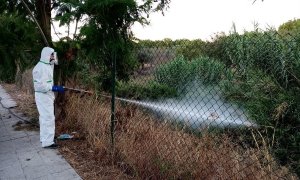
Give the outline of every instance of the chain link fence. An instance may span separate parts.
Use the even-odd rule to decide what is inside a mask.
[[[300,117],[299,92],[300,79],[299,38],[288,35],[280,35],[275,31],[266,32],[250,32],[243,35],[233,34],[226,36],[220,36],[210,42],[206,42],[199,40],[187,41],[189,40],[140,41],[136,43],[134,53],[140,65],[131,76],[129,82],[118,82],[116,86],[116,103],[115,146],[118,150],[127,167],[131,167],[140,178],[169,179],[287,179],[298,179],[300,164]]]
[[[299,179],[300,171],[300,64],[300,36],[295,35],[283,34],[271,30],[264,32],[257,31],[251,32],[246,32],[242,35],[236,34],[216,36],[212,41],[188,40],[138,41],[134,43],[130,62],[138,62],[128,78],[122,81],[117,79],[114,88],[116,97],[111,99],[111,93],[103,94],[98,94],[98,100],[91,97],[69,97],[65,111],[64,128],[75,129],[81,133],[86,135],[86,139],[97,149],[97,157],[104,163],[113,163],[129,176],[138,179]],[[84,65],[73,81],[84,77],[88,83],[94,84],[92,80],[97,78],[95,67],[88,67]],[[114,158],[105,158],[107,154],[112,154]],[[118,78],[119,67],[118,60],[116,70]],[[123,63],[122,68],[126,71],[127,65]],[[111,77],[104,73],[102,77]]]

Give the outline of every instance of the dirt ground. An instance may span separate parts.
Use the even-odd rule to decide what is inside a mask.
[[[101,159],[92,149],[85,139],[86,138],[78,136],[81,138],[76,138],[69,140],[59,140],[56,142],[60,145],[58,150],[63,156],[83,179],[89,180],[108,179],[106,180],[117,179],[133,179],[124,173],[115,165],[108,165],[106,160]],[[30,130],[39,131],[38,127],[34,125],[38,123],[38,114],[35,103],[33,95],[23,91],[14,84],[2,84],[4,88],[12,97],[17,103],[16,111],[23,113],[27,117],[31,118],[32,124],[16,124],[16,130]],[[66,132],[61,132],[64,128],[60,126],[64,123],[56,122],[56,136],[57,136]]]

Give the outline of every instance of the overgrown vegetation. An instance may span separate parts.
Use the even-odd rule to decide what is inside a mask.
[[[142,24],[147,24],[148,22],[145,16],[148,16],[151,12],[164,11],[170,2],[169,0],[165,1],[148,1],[138,2],[134,0],[117,1],[113,0],[99,1],[95,0],[83,1],[72,1],[60,0],[59,2],[65,8],[61,8],[57,17],[61,24],[68,24],[73,20],[77,21],[84,18],[83,25],[76,37],[80,42],[81,49],[84,51],[85,56],[88,56],[89,63],[99,75],[97,81],[101,89],[107,91],[111,89],[112,82],[111,82],[113,63],[115,60],[116,64],[116,76],[118,80],[128,81],[130,76],[133,72],[137,65],[137,60],[131,52],[133,45],[131,41],[132,38],[131,27],[133,23],[138,22]]]
[[[122,97],[128,98],[141,99],[145,100],[149,99],[153,100],[154,99],[160,99],[165,98],[176,97],[178,94],[175,88],[171,87],[168,86],[162,83],[159,83],[155,81],[151,81],[146,84],[133,83],[129,83],[119,82],[117,86],[117,96]]]
[[[207,57],[200,56],[196,58],[189,61],[183,56],[179,56],[174,60],[159,67],[157,69],[155,73],[155,80],[160,83],[165,84],[170,87],[175,87],[179,92],[183,92],[185,87],[195,80],[202,84],[217,84],[223,79],[230,76],[230,72],[225,68],[225,64],[217,60]]]
[[[35,30],[33,23],[26,21],[24,23],[24,17],[17,14],[10,15],[8,14],[0,14],[0,54],[1,58],[0,65],[0,80],[6,82],[14,82],[17,72],[20,74],[26,70],[26,69],[34,64],[33,62],[38,56],[37,50],[40,45],[37,40],[38,35]]]
[[[211,137],[216,134],[211,133],[198,140],[193,135],[169,129],[168,125],[157,124],[155,120],[139,111],[122,107],[126,112],[121,111],[118,116],[117,143],[117,159],[127,166],[135,177],[145,178],[154,176],[158,178],[191,178],[204,173],[207,177],[214,176],[205,169],[213,169],[216,177],[236,177],[233,166],[248,176],[251,172],[239,167],[249,168],[256,179],[274,173],[285,175],[287,170],[273,163],[278,159],[281,165],[288,166],[299,175],[300,171],[300,103],[300,36],[297,32],[299,20],[291,21],[281,26],[278,31],[274,30],[246,32],[242,35],[235,33],[228,35],[218,35],[210,43],[199,40],[190,41],[185,39],[174,41],[167,39],[160,41],[139,41],[134,43],[130,27],[136,22],[147,24],[146,16],[155,11],[164,11],[170,1],[144,1],[140,4],[135,0],[117,1],[113,0],[99,1],[95,0],[79,1],[60,0],[47,6],[47,15],[51,17],[51,9],[59,9],[56,19],[63,25],[69,26],[71,21],[78,21],[86,17],[83,26],[73,39],[68,37],[61,41],[54,43],[54,48],[59,52],[60,72],[55,80],[63,85],[73,83],[72,86],[89,87],[101,92],[111,90],[113,60],[117,61],[117,95],[122,97],[147,100],[177,97],[191,91],[189,83],[196,81],[219,91],[223,98],[229,102],[233,102],[245,108],[250,118],[259,124],[261,129],[265,129],[265,136],[260,144],[253,149],[253,144],[246,150],[235,144],[233,140],[226,136],[216,137],[227,139],[222,142]],[[0,7],[0,81],[12,82],[27,68],[33,66],[38,60],[42,44],[36,28],[19,1],[4,1]],[[99,117],[109,118],[110,114],[107,108],[95,100],[83,105],[80,99],[73,99],[67,109],[66,126],[71,129],[80,128],[94,147],[103,149],[108,155],[109,123],[101,124]],[[47,1],[28,2],[27,3],[36,16],[40,16],[40,5]],[[50,19],[39,19],[41,24],[46,23],[43,27],[49,36]],[[100,112],[95,109],[96,114],[85,111],[79,111],[82,107],[97,108],[104,110]],[[254,166],[245,166],[244,162],[233,161],[240,157]],[[141,67],[150,69],[149,74],[138,72]],[[264,148],[262,161],[261,151],[257,151],[262,143]],[[239,133],[251,139],[252,135],[240,131]],[[155,52],[165,54],[160,58],[154,57]],[[210,153],[204,155],[202,151],[204,146]],[[201,164],[195,170],[190,164]],[[149,150],[149,155],[143,151],[146,146]],[[221,148],[221,152],[216,152],[214,148]],[[264,164],[264,156],[270,163]],[[213,160],[224,158],[220,163]],[[201,161],[200,155],[208,158]],[[71,59],[67,54],[71,48]],[[218,164],[214,168],[208,164]],[[229,174],[223,175],[221,169]],[[225,163],[232,165],[231,170]],[[136,126],[142,121],[142,126]],[[209,165],[203,167],[204,162]],[[267,146],[264,142],[270,142]],[[233,153],[228,151],[234,149]],[[272,165],[278,169],[273,169]]]
[[[271,151],[278,157],[282,163],[291,165],[295,171],[299,174],[300,164],[299,165],[300,156],[298,156],[300,141],[299,142],[300,108],[299,103],[300,98],[299,94],[300,90],[299,85],[299,65],[300,61],[299,56],[299,38],[295,35],[291,40],[291,36],[282,36],[273,30],[265,32],[254,31],[239,35],[235,33],[226,37],[220,37],[213,42],[208,43],[203,47],[210,47],[207,50],[199,49],[199,56],[204,55],[211,56],[217,60],[209,59],[205,61],[197,61],[197,57],[188,61],[191,57],[187,55],[187,59],[176,59],[168,64],[160,67],[169,69],[161,72],[168,72],[163,77],[167,79],[166,81],[173,85],[173,81],[178,82],[179,87],[185,87],[185,84],[190,81],[188,77],[191,72],[189,66],[196,62],[201,62],[197,65],[200,79],[202,78],[210,82],[214,82],[218,89],[222,92],[223,96],[227,101],[236,103],[244,107],[248,113],[250,117],[263,127],[271,127],[274,131],[269,131],[268,138],[273,140]],[[221,50],[222,54],[210,54],[216,50]],[[180,49],[184,52],[190,49]],[[209,64],[214,66],[204,66]],[[194,73],[191,77],[196,77]],[[178,78],[182,78],[181,82]]]
[[[268,152],[274,156],[283,165],[291,166],[293,171],[299,174],[299,156],[300,138],[299,133],[300,117],[299,74],[300,70],[299,67],[299,40],[298,36],[283,36],[272,30],[264,32],[257,31],[247,32],[242,35],[234,33],[228,36],[219,36],[212,42],[200,43],[199,48],[192,48],[197,41],[185,46],[175,46],[177,50],[177,57],[162,64],[158,64],[160,60],[156,60],[155,69],[153,77],[143,82],[143,76],[146,80],[147,75],[142,75],[128,82],[120,82],[117,87],[117,96],[138,99],[153,99],[171,97],[175,97],[185,94],[186,90],[191,91],[189,84],[194,81],[213,87],[220,92],[225,100],[242,106],[246,111],[250,118],[259,124],[260,130],[264,131],[264,135],[265,141],[270,142],[268,148]],[[246,139],[253,138],[249,132],[235,131],[235,137],[242,135],[251,148],[253,145],[253,140],[249,141]],[[144,48],[145,53],[151,53],[152,58],[155,43],[164,43],[160,41],[143,47],[145,43],[137,44]],[[173,46],[159,44],[157,50],[170,48],[174,48]],[[190,43],[186,40],[179,43]],[[193,53],[189,54],[190,49]]]
[[[271,156],[268,148],[268,144],[261,145],[264,140],[259,137],[259,133],[253,134],[258,144],[256,148],[243,149],[240,145],[233,143],[233,140],[224,135],[205,134],[200,138],[177,129],[171,128],[168,124],[160,123],[153,117],[146,114],[137,107],[126,104],[118,103],[118,110],[116,113],[117,122],[115,134],[116,138],[114,153],[110,151],[110,136],[109,127],[110,111],[106,104],[109,103],[104,99],[98,101],[93,98],[83,98],[79,96],[69,96],[66,111],[66,117],[62,122],[60,131],[65,132],[69,132],[76,131],[87,139],[90,145],[91,151],[102,165],[108,163],[114,162],[126,174],[131,178],[144,179],[151,177],[157,179],[194,179],[200,177],[235,179],[235,178],[260,179],[279,179],[280,177],[293,178],[297,178],[285,167],[279,166]]]

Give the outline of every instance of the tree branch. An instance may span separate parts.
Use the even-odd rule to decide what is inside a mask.
[[[21,0],[22,4],[24,5],[26,9],[33,19],[37,26],[43,38],[44,42],[46,46],[49,46],[49,44],[42,29],[41,28],[38,22],[30,10],[27,5],[24,1],[25,0]]]

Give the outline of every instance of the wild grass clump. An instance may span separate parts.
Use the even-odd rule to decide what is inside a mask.
[[[160,82],[158,83],[164,84],[170,87],[175,87],[179,94],[187,90],[186,89],[195,79],[199,80],[199,83],[207,85],[215,85],[222,79],[231,75],[223,62],[208,57],[200,56],[189,61],[183,56],[179,56],[168,63],[162,65],[158,67],[155,73],[155,81]],[[188,90],[191,91],[193,90]]]
[[[158,67],[154,74],[155,78],[155,80],[159,83],[164,84],[170,87],[173,87],[178,91],[185,87],[186,82],[190,81],[191,80],[190,71],[190,66],[188,62],[181,56],[176,58],[168,63],[162,65]]]
[[[274,30],[263,32],[248,32],[242,35],[234,34],[228,36],[224,42],[226,45],[224,49],[225,52],[223,58],[231,61],[228,66],[234,73],[233,78],[221,81],[220,86],[226,99],[232,102],[236,102],[245,108],[253,120],[264,126],[268,126],[275,129],[275,133],[269,133],[268,138],[275,139],[274,145],[272,151],[280,161],[284,165],[288,164],[292,166],[295,171],[300,175],[299,150],[299,141],[300,109],[299,101],[300,99],[299,79],[300,65],[298,37],[292,38],[285,36],[281,36]]]
[[[266,137],[274,140],[274,145],[271,150],[283,165],[291,165],[296,172],[300,174],[299,152],[300,142],[299,130],[300,124],[300,105],[296,102],[300,102],[300,75],[299,36],[281,35],[272,29],[265,31],[256,30],[251,32],[246,32],[241,35],[237,33],[233,33],[227,36],[223,35],[216,37],[213,42],[208,42],[204,44],[199,43],[197,54],[210,57],[205,61],[197,61],[201,63],[195,65],[203,83],[207,81],[206,85],[213,84],[213,88],[220,92],[221,96],[228,102],[237,104],[243,107],[249,118],[254,121],[260,126],[273,128],[276,133],[270,132]],[[165,77],[166,82],[177,82],[178,87],[184,87],[185,84],[190,81],[183,72],[176,72],[177,67],[173,65],[171,68],[171,63],[162,68],[175,69],[172,71],[166,71],[164,75],[158,77]],[[189,59],[196,51],[192,48],[184,48],[184,52],[180,65],[179,71],[192,72],[187,70],[189,66],[196,58]],[[189,89],[191,95],[198,90],[195,89]],[[187,82],[181,80],[176,80],[182,76]],[[195,80],[196,74],[191,75]]]
[[[109,136],[110,122],[110,111],[108,107],[100,103],[108,103],[106,102],[100,102],[92,97],[83,97],[79,95],[69,95],[68,99],[66,103],[65,114],[64,113],[65,119],[64,117],[60,123],[63,124],[58,131],[68,133],[75,131],[83,137],[87,139],[90,145],[98,148],[102,148],[100,152],[105,153],[103,154],[109,153],[108,151],[110,140]],[[100,147],[100,143],[102,144]]]
[[[66,116],[63,127],[70,131],[79,131],[88,141],[95,151],[93,151],[101,156],[99,163],[108,163],[112,161],[105,161],[110,159],[126,173],[137,179],[145,179],[149,178],[158,179],[193,179],[197,178],[220,179],[277,179],[284,177],[291,179],[296,177],[286,168],[278,165],[269,152],[266,145],[260,142],[256,148],[250,148],[246,149],[235,143],[225,134],[216,135],[212,134],[204,134],[200,137],[187,133],[180,129],[175,129],[168,124],[160,121],[151,116],[146,114],[137,107],[118,102],[117,105],[115,135],[115,148],[112,152],[110,141],[110,108],[107,101],[103,100],[96,100],[91,97],[87,98],[83,98],[79,96],[69,96],[66,106]],[[261,141],[257,137],[256,141]]]
[[[116,93],[118,97],[130,98],[137,99],[155,99],[172,97],[176,97],[177,95],[175,88],[170,87],[166,85],[153,81],[147,81],[149,82],[144,84],[139,83],[129,82],[121,82],[123,81],[119,82],[118,83],[116,87]]]
[[[15,82],[15,83],[19,89],[23,90],[22,91],[27,93],[28,94],[34,94],[33,82],[32,73],[32,69],[34,68],[28,68],[30,69],[26,69],[24,72],[18,71],[16,75]]]

